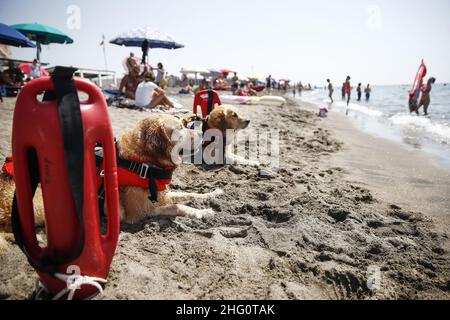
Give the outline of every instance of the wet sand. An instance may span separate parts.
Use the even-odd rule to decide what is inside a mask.
[[[380,155],[380,147],[358,133],[344,122],[338,122],[332,112],[327,119],[319,119],[306,104],[298,105],[292,102],[284,107],[238,106],[243,115],[250,118],[252,128],[279,128],[280,134],[281,170],[268,176],[262,174],[262,168],[231,166],[209,169],[200,166],[184,165],[177,170],[171,187],[176,190],[206,192],[216,188],[224,188],[225,194],[213,200],[192,201],[187,204],[197,208],[212,207],[217,213],[214,217],[203,220],[152,218],[135,225],[123,225],[119,244],[103,299],[429,299],[450,299],[450,266],[447,242],[448,221],[437,214],[448,210],[448,178],[430,169],[433,164],[423,159],[421,175],[412,176],[397,168],[405,161],[397,153],[409,158],[398,149],[386,156]],[[21,299],[29,297],[33,291],[36,275],[20,251],[10,243],[7,252],[0,256],[0,298]],[[111,108],[110,112],[115,134],[119,135],[148,114],[142,112]],[[0,136],[0,156],[8,155],[13,102],[9,98],[7,103],[1,105]],[[410,194],[428,194],[421,207],[413,197],[402,196],[406,191],[398,187],[410,178],[427,180],[410,180],[408,186]],[[192,106],[192,98],[177,98],[186,106]],[[389,183],[389,189],[383,189],[383,178]],[[434,200],[433,195],[443,200]]]

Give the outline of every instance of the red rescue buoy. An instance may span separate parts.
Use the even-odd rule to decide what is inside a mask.
[[[18,96],[14,113],[12,138],[16,191],[13,208],[13,230],[18,244],[27,256],[30,263],[36,270],[42,282],[51,295],[56,295],[62,292],[76,299],[82,299],[93,295],[100,289],[98,284],[85,282],[82,277],[92,277],[96,282],[107,278],[120,231],[116,158],[113,134],[106,103],[100,90],[93,84],[84,80],[71,78],[75,69],[59,67],[52,77],[44,77],[31,81],[23,88]],[[97,142],[103,146],[104,161],[107,226],[107,231],[102,235],[97,195],[96,164],[94,149]],[[41,186],[45,212],[46,247],[40,247],[36,236],[33,206],[33,197],[38,182]],[[44,92],[53,93],[57,96],[40,102],[37,97]],[[78,99],[77,90],[88,94],[88,99],[80,103]]]
[[[201,114],[202,118],[206,118],[214,109],[217,105],[221,106],[221,102],[217,92],[216,92],[212,90],[202,90],[204,91],[199,91],[195,96],[194,100],[193,113],[197,115],[197,111],[199,106],[201,110]]]

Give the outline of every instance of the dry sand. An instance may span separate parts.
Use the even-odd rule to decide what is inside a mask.
[[[333,120],[334,114],[323,120],[301,106],[292,103],[281,108],[258,106],[239,106],[241,112],[252,120],[252,128],[280,128],[281,171],[265,177],[258,168],[231,166],[209,169],[192,165],[184,165],[176,172],[172,189],[205,193],[215,188],[224,188],[225,194],[214,200],[189,202],[191,206],[199,208],[213,207],[217,213],[213,218],[201,220],[153,218],[136,225],[123,225],[118,249],[112,265],[108,284],[102,298],[107,299],[402,299],[450,299],[450,267],[447,244],[448,238],[443,229],[435,227],[444,221],[432,212],[448,210],[448,201],[433,201],[434,211],[421,214],[413,198],[402,198],[402,194],[387,196],[381,192],[382,180],[377,180],[377,173],[387,175],[388,192],[395,191],[394,185],[406,177],[395,169],[378,168],[380,158],[373,154],[379,150],[371,145],[359,146],[341,132],[350,128],[343,120],[341,131]],[[29,297],[33,290],[36,275],[19,249],[11,245],[11,249],[0,257],[0,298],[21,299]],[[0,156],[9,155],[13,100],[7,98],[7,103],[1,105]],[[109,109],[116,136],[148,114],[122,109]],[[434,191],[448,199],[448,177],[426,177],[430,198]],[[421,190],[413,181],[408,185],[412,192],[420,194]],[[182,98],[182,104],[192,106],[192,98]],[[364,175],[363,164],[375,173]],[[358,154],[367,148],[374,153]],[[375,279],[375,287],[368,283],[368,279]],[[391,165],[402,160],[392,157]],[[424,160],[423,166],[434,166]],[[355,165],[348,159],[354,159],[360,166]],[[433,199],[426,197],[424,205]]]

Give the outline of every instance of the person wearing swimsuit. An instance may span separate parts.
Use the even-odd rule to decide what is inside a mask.
[[[418,110],[423,106],[424,108],[424,115],[428,115],[428,108],[430,104],[431,100],[430,97],[430,93],[432,89],[432,84],[434,84],[436,80],[434,77],[431,77],[428,81],[427,83],[422,90],[422,95],[419,104],[418,108],[416,109],[416,113],[419,114]]]
[[[332,104],[334,102],[333,98],[333,94],[334,90],[333,86],[330,80],[331,79],[327,79],[328,85],[329,97],[331,101]]]
[[[361,101],[362,93],[362,87],[361,89],[362,84],[360,83],[359,82],[357,89],[357,97],[358,95],[357,101]]]
[[[347,96],[347,106],[349,106],[349,104],[351,96],[351,89],[352,91],[350,80],[351,79],[349,75],[346,79],[345,86],[345,93]]]

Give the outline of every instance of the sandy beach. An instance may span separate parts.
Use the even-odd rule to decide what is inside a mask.
[[[449,173],[435,165],[431,159],[359,131],[343,116],[332,113],[325,119],[318,118],[312,105],[289,100],[289,104],[282,107],[252,106],[239,106],[240,112],[251,119],[252,128],[278,128],[280,132],[280,171],[267,176],[261,173],[261,167],[226,166],[212,169],[186,164],[177,169],[172,185],[175,190],[205,192],[221,187],[226,193],[214,200],[190,202],[196,208],[212,207],[217,213],[214,217],[202,220],[154,218],[135,225],[123,225],[119,243],[105,291],[98,299],[450,299],[449,225],[450,187]],[[37,276],[20,251],[11,241],[5,254],[0,255],[0,299],[25,299],[31,297]],[[11,152],[10,140],[14,99],[7,98],[0,106],[0,155],[2,159]],[[125,109],[109,108],[115,135],[120,135],[149,113]],[[188,109],[192,105],[192,98],[175,97]]]

